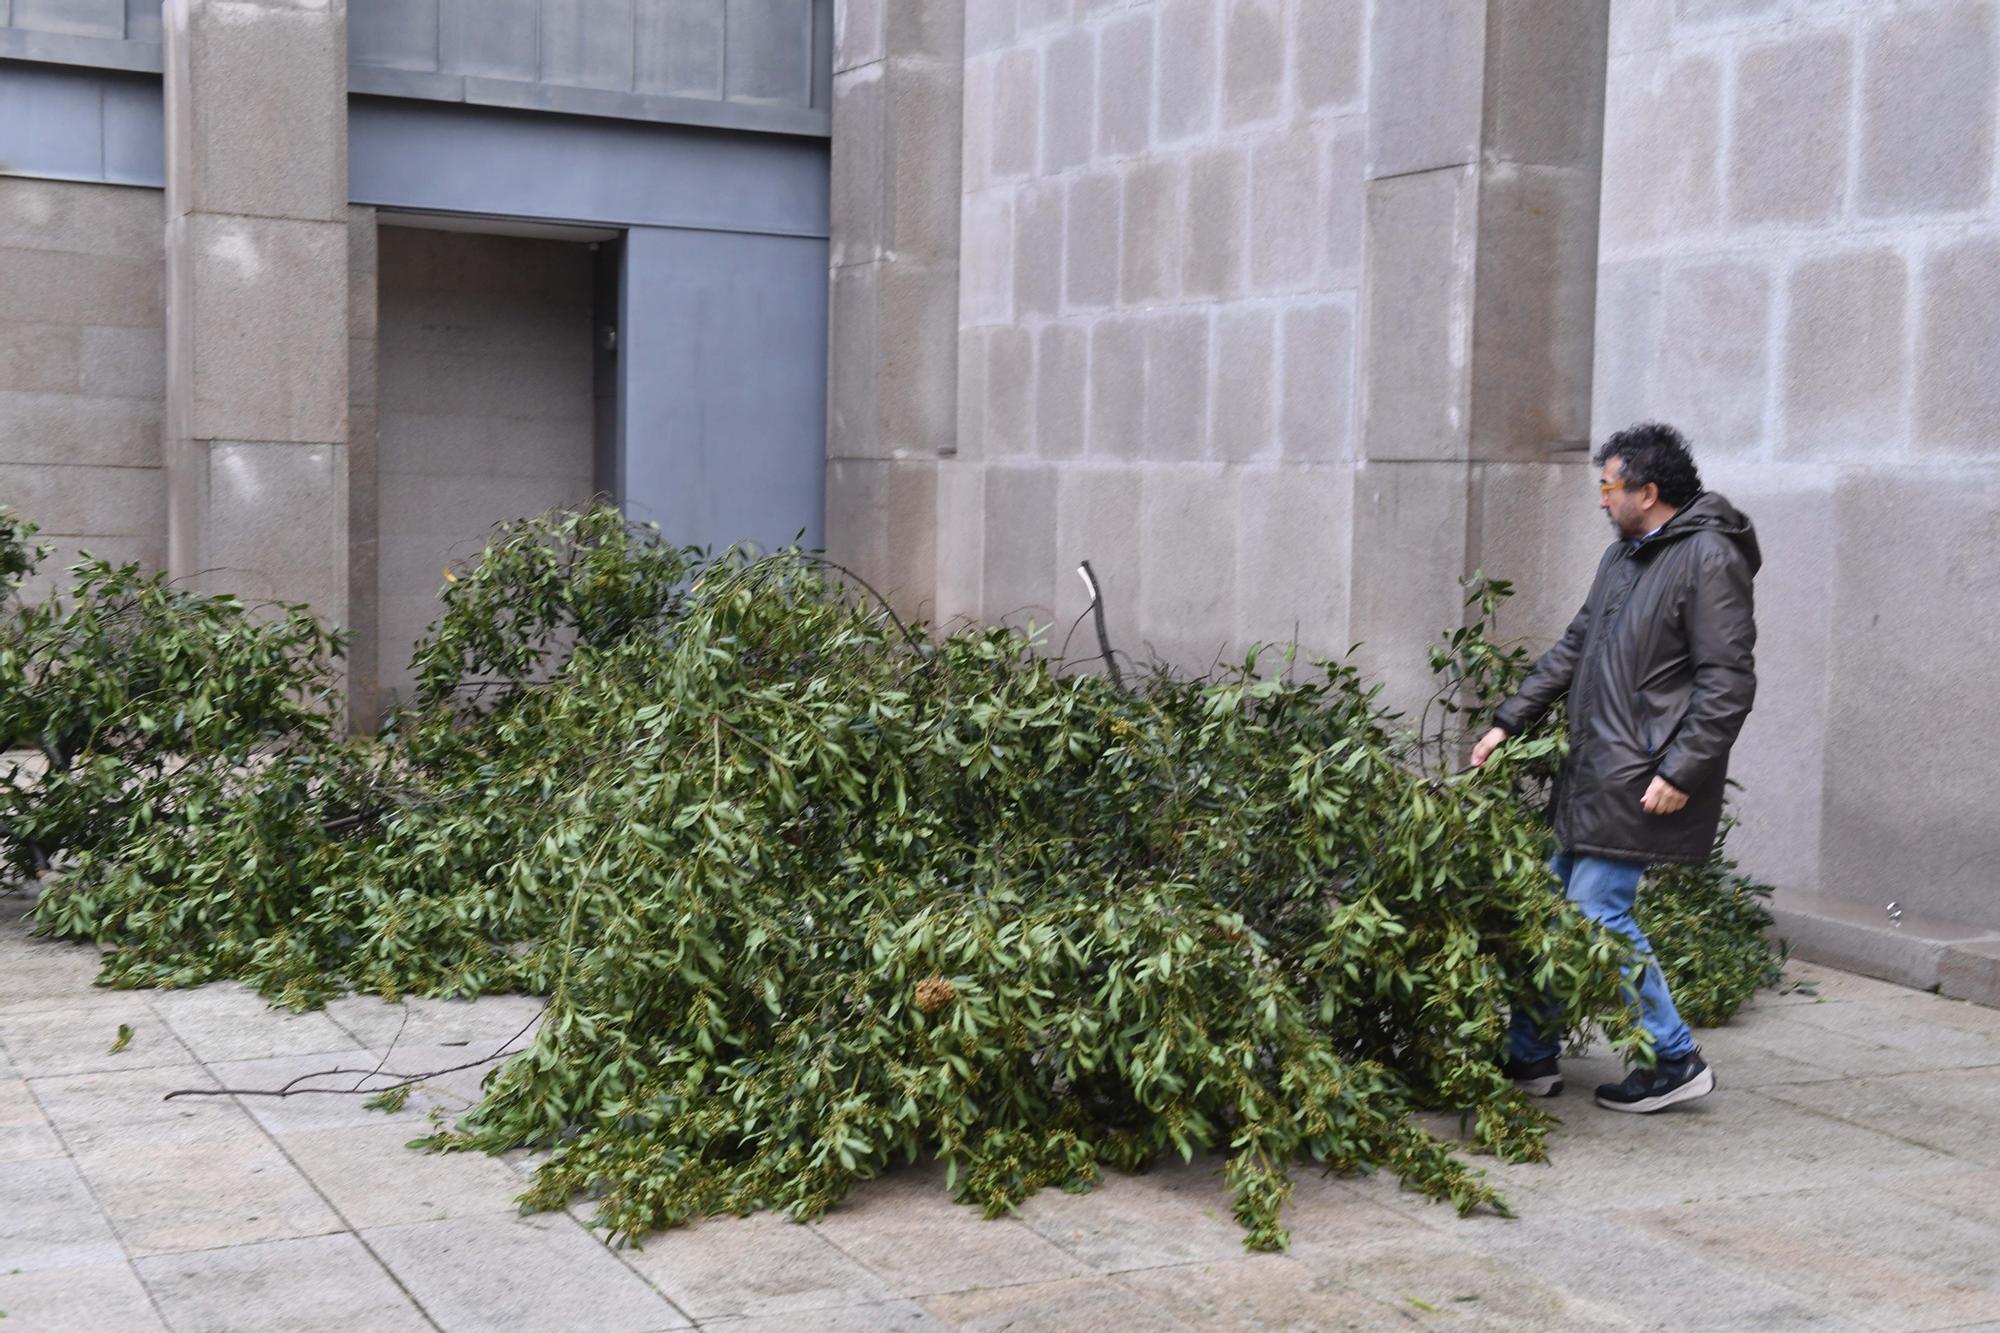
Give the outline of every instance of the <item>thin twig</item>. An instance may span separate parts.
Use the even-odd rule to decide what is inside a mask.
[[[490,1055],[465,1063],[414,1075],[389,1074],[400,1081],[378,1088],[362,1088],[359,1084],[381,1073],[380,1063],[373,1072],[349,1068],[338,1068],[302,1074],[276,1089],[236,1088],[230,1087],[177,1089],[164,1094],[162,1100],[207,1096],[257,1096],[283,1098],[302,1094],[357,1095],[364,1093],[371,1096],[417,1085],[444,1075],[479,1067],[518,1053],[507,1051],[546,1013],[546,1006]],[[353,1089],[300,1088],[295,1085],[312,1078],[342,1076],[347,1074],[361,1074],[362,1078]]]

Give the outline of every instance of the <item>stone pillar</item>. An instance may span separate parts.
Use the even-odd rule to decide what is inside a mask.
[[[349,613],[348,496],[350,238],[347,201],[345,0],[167,0],[165,8],[168,553],[171,572],[250,599],[308,603],[328,621],[345,624]]]
[[[1587,454],[1608,0],[1549,5],[1537,0],[1483,0],[1477,3],[1376,6],[1370,43],[1360,448],[1355,480],[1350,635],[1364,644],[1364,663],[1385,675],[1391,702],[1414,708],[1429,692],[1420,670],[1427,643],[1461,618],[1460,578],[1478,568],[1516,579],[1545,602],[1515,619],[1543,633],[1589,572],[1571,574],[1548,550],[1550,535],[1575,529],[1571,508],[1587,522],[1595,499],[1583,493]]]
[[[905,613],[928,617],[936,609],[938,460],[956,453],[963,28],[965,0],[836,0],[833,99],[827,526],[828,553],[865,576]]]

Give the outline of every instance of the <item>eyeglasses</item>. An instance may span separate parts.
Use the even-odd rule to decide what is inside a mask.
[[[1598,485],[1600,496],[1605,496],[1616,490],[1625,489],[1628,485],[1627,481],[1609,481],[1608,482],[1600,481]]]

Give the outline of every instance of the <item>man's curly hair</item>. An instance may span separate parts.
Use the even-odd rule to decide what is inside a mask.
[[[1686,440],[1675,428],[1661,423],[1649,422],[1632,425],[1611,435],[1593,456],[1595,464],[1601,467],[1614,458],[1623,459],[1623,477],[1629,489],[1636,489],[1650,482],[1658,485],[1661,502],[1677,510],[1692,502],[1703,491],[1699,473]]]

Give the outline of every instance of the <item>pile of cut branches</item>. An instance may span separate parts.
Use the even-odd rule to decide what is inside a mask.
[[[1155,669],[1130,688],[1053,663],[1022,635],[989,627],[931,636],[845,590],[823,562],[802,553],[705,557],[599,509],[510,524],[444,589],[442,617],[417,655],[417,692],[376,742],[337,734],[330,639],[297,607],[259,617],[122,568],[84,566],[74,596],[17,611],[0,654],[0,740],[46,746],[48,775],[0,786],[7,851],[19,866],[56,863],[34,915],[44,933],[106,943],[109,985],[179,987],[232,976],[299,1008],[351,989],[394,997],[526,991],[549,997],[535,1044],[491,1076],[481,1105],[428,1142],[443,1148],[551,1147],[527,1200],[551,1208],[588,1193],[615,1234],[631,1237],[707,1214],[772,1207],[810,1218],[894,1162],[934,1154],[949,1163],[955,1196],[997,1214],[1044,1185],[1085,1189],[1103,1165],[1135,1170],[1164,1153],[1220,1149],[1248,1244],[1277,1247],[1294,1163],[1393,1171],[1410,1187],[1464,1209],[1501,1204],[1480,1174],[1412,1118],[1426,1108],[1463,1111],[1472,1144],[1512,1160],[1540,1157],[1546,1123],[1495,1070],[1507,1006],[1547,986],[1572,1036],[1599,1026],[1614,1049],[1643,1056],[1645,1040],[1621,999],[1622,944],[1583,923],[1555,892],[1531,792],[1561,739],[1527,739],[1475,774],[1429,764],[1350,666],[1321,662],[1309,679],[1260,676],[1258,657],[1202,682]],[[1470,707],[1520,666],[1475,630],[1454,640],[1439,667],[1450,708]]]

